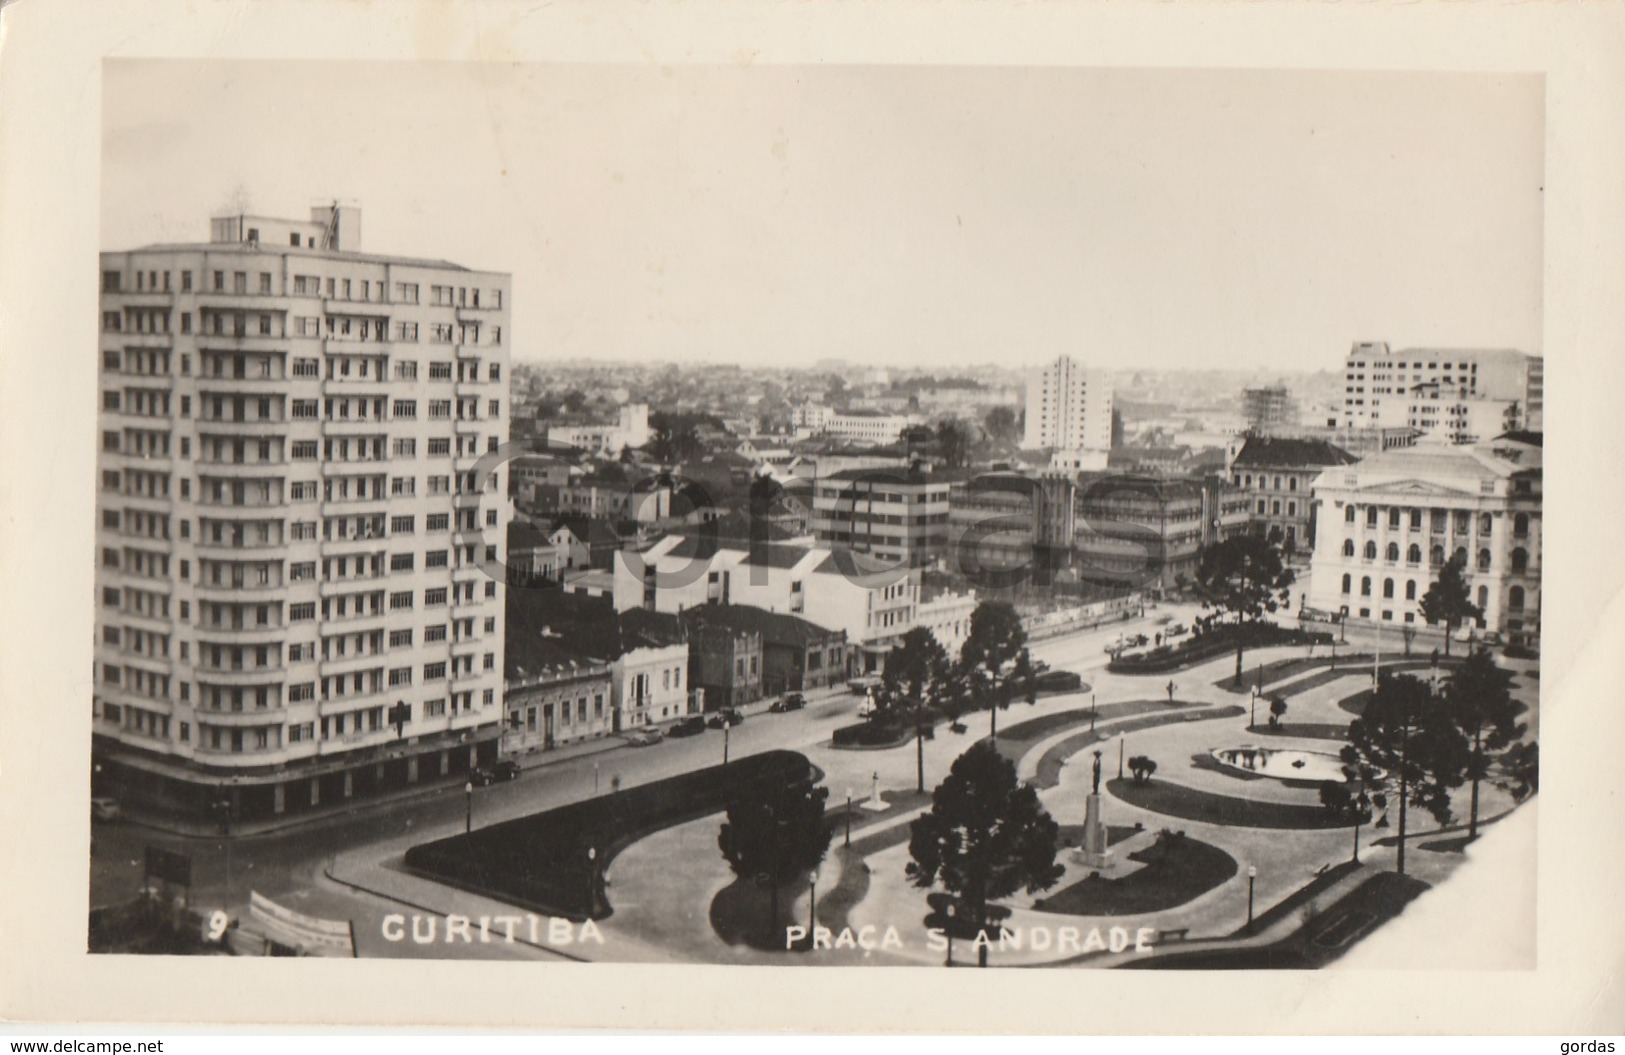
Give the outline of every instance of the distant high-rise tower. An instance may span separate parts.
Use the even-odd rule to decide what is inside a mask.
[[[502,471],[479,463],[508,439],[509,276],[439,261],[361,253],[359,208],[338,204],[314,208],[309,222],[232,214],[212,219],[209,242],[101,253],[100,417],[94,726],[100,777],[121,793],[175,810],[270,816],[461,772],[494,757],[501,732],[504,614],[502,562],[510,513]]]
[[[1244,412],[1249,430],[1256,434],[1267,434],[1274,429],[1297,426],[1299,422],[1299,409],[1296,400],[1292,398],[1288,389],[1283,386],[1264,387],[1243,389]]]
[[[1028,450],[1085,451],[1109,451],[1112,443],[1112,385],[1099,372],[1086,368],[1068,356],[1062,356],[1053,362],[1030,372],[1027,386],[1023,448]]]

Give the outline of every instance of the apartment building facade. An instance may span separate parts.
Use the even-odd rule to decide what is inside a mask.
[[[1308,554],[1313,547],[1314,527],[1313,483],[1328,468],[1356,463],[1357,458],[1337,446],[1321,440],[1249,436],[1232,443],[1228,449],[1230,482],[1245,498],[1251,528],[1283,547],[1289,555]]]
[[[1418,428],[1454,443],[1485,442],[1506,429],[1542,430],[1544,401],[1543,358],[1508,349],[1392,349],[1386,342],[1357,342],[1346,356],[1341,425],[1346,428]]]
[[[502,470],[480,464],[508,438],[509,276],[440,261],[362,253],[359,209],[336,204],[313,209],[310,222],[238,215],[214,218],[207,243],[157,245],[102,254],[94,750],[111,787],[173,810],[267,817],[466,770],[497,753],[503,661],[502,567],[510,512]]]
[[[943,555],[948,543],[950,478],[916,468],[846,470],[815,481],[811,525],[815,538],[821,543],[871,555],[880,561],[918,567],[934,562]]]
[[[1028,450],[1051,450],[1059,452],[1103,452],[1111,449],[1113,394],[1111,383],[1100,372],[1090,369],[1068,356],[1061,356],[1053,362],[1030,372],[1027,380],[1025,429],[1022,447]],[[1082,457],[1081,453],[1071,456],[1075,460]]]

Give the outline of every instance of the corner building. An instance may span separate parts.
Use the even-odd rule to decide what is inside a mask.
[[[480,462],[508,439],[509,276],[438,261],[362,253],[359,209],[336,204],[314,208],[309,222],[237,215],[214,218],[208,243],[158,245],[101,255],[101,386],[93,745],[102,789],[162,811],[253,818],[289,813],[458,774],[495,757],[500,733],[504,619],[501,566],[510,511],[502,466]]]

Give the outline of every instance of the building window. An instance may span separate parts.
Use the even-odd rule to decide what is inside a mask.
[[[1371,592],[1372,581],[1370,577],[1362,577],[1361,584],[1361,596],[1370,596]]]
[[[1377,546],[1375,542],[1368,540],[1365,544],[1363,551],[1363,556],[1365,560],[1375,560],[1377,555]]]
[[[1392,542],[1387,545],[1385,553],[1387,562],[1396,562],[1399,560],[1399,547],[1397,543]]]
[[[1524,588],[1520,586],[1514,586],[1509,590],[1508,597],[1508,609],[1512,612],[1522,612],[1525,606],[1526,598],[1526,594]]]
[[[1416,598],[1417,585],[1415,580],[1407,580],[1405,590],[1405,599],[1413,602]]]
[[[1384,580],[1382,590],[1382,596],[1386,599],[1392,599],[1394,596],[1394,580],[1390,578]]]
[[[1523,538],[1528,536],[1529,532],[1530,519],[1528,515],[1523,513],[1519,513],[1514,517],[1513,530],[1513,535],[1518,538]]]
[[[1512,550],[1510,565],[1513,574],[1522,574],[1527,571],[1528,561],[1528,553],[1524,548],[1519,547]]]
[[[1345,508],[1345,522],[1351,524],[1356,522],[1356,507],[1351,504]]]

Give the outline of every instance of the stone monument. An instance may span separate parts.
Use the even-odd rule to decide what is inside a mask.
[[[870,798],[860,806],[863,810],[875,812],[883,812],[889,809],[890,805],[880,795],[878,784],[878,771],[872,775],[872,789]]]
[[[1102,818],[1102,804],[1100,792],[1102,751],[1096,749],[1094,753],[1092,791],[1087,797],[1083,844],[1080,856],[1083,862],[1091,868],[1107,868],[1110,863],[1110,853],[1107,834]]]

